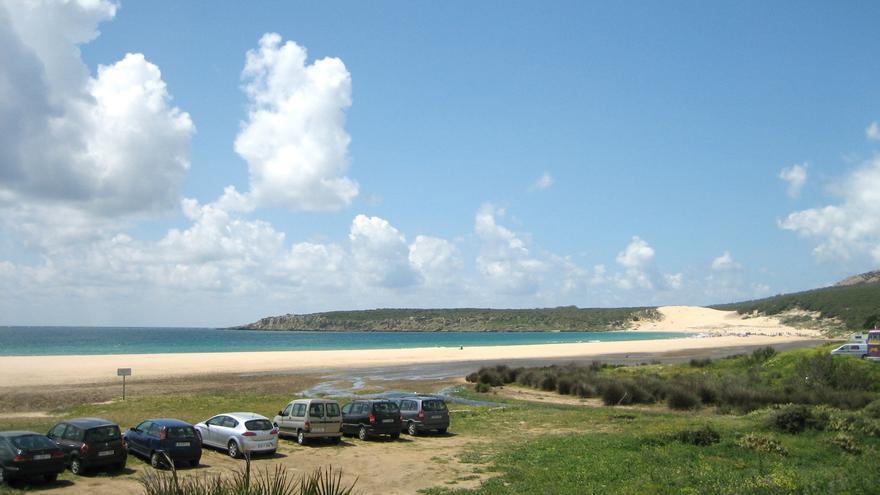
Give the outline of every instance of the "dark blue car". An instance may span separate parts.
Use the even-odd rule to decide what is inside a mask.
[[[147,420],[127,431],[124,437],[126,446],[129,452],[146,458],[155,469],[166,465],[165,454],[176,464],[188,464],[195,467],[199,464],[201,455],[201,444],[192,425],[181,420],[165,418]]]

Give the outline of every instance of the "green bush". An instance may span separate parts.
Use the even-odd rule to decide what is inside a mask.
[[[880,419],[880,399],[877,399],[865,406],[862,412],[868,417],[876,419]]]
[[[759,452],[778,454],[784,456],[788,454],[787,450],[780,441],[770,436],[764,435],[757,433],[748,433],[740,438],[735,442],[737,446]]]
[[[688,364],[692,367],[699,368],[703,368],[709,366],[712,362],[712,358],[692,358]]]
[[[751,361],[755,363],[762,363],[767,361],[776,355],[777,351],[771,347],[768,346],[760,348],[754,350],[751,355]]]
[[[668,407],[672,409],[681,410],[685,410],[694,409],[700,406],[700,398],[694,393],[682,388],[675,388],[668,393],[666,398]]]
[[[770,417],[770,423],[772,427],[780,431],[791,434],[798,434],[805,430],[812,419],[812,415],[810,410],[807,406],[801,405],[789,405],[775,411]]]
[[[708,425],[703,426],[703,427],[695,429],[686,429],[678,432],[673,436],[678,442],[699,446],[708,446],[720,442],[720,433]]]
[[[604,404],[612,406],[631,403],[627,400],[628,394],[626,389],[620,382],[613,381],[606,384],[601,391],[601,396]]]
[[[830,441],[835,445],[836,445],[846,452],[855,455],[861,454],[861,450],[856,443],[855,439],[851,435],[844,433],[839,433]]]
[[[492,387],[489,384],[481,382],[482,383],[477,383],[475,386],[475,391],[479,393],[486,393],[490,391]]]

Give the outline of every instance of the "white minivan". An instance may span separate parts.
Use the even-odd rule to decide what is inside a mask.
[[[342,435],[341,431],[342,417],[338,401],[326,399],[298,399],[290,402],[274,419],[274,424],[280,429],[280,434],[294,436],[299,444],[303,445],[311,439],[324,438],[330,439],[334,443],[339,443]]]
[[[863,358],[868,354],[867,343],[863,342],[849,342],[833,350],[830,354],[837,355],[845,355]]]

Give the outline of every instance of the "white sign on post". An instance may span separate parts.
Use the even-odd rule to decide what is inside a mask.
[[[123,379],[123,390],[122,399],[125,400],[125,377],[127,376],[131,376],[132,372],[132,368],[118,368],[117,371],[117,376],[121,376]]]

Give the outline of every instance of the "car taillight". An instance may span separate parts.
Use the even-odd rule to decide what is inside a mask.
[[[369,421],[369,423],[374,424],[376,420],[376,418],[374,414],[372,413],[370,413],[368,417]]]
[[[243,433],[242,436],[249,437],[257,436],[255,435],[257,434],[251,431],[247,431]]]
[[[88,444],[82,444],[79,450],[81,455],[85,455],[88,453],[89,449]]]
[[[162,440],[166,440],[168,435],[168,431],[167,428],[162,428],[160,431],[159,439]]]
[[[417,416],[418,416],[419,419],[423,419],[425,418],[425,414],[424,411],[419,411]]]
[[[270,433],[272,435],[277,435],[279,431],[280,430],[276,427],[277,428],[273,428]]]
[[[33,456],[32,454],[19,454],[14,457],[13,461],[16,462],[20,462],[25,461],[32,460]]]
[[[306,420],[304,424],[304,430],[307,432],[309,432],[311,427],[311,425],[310,421]]]

